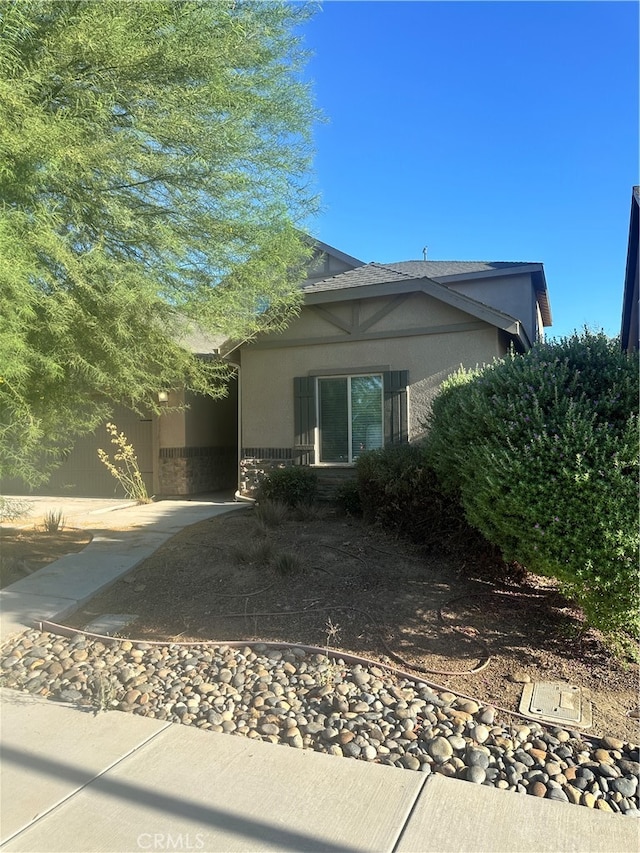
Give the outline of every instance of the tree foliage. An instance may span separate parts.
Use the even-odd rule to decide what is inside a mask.
[[[622,628],[636,635],[640,610],[638,578],[638,415],[639,379],[637,354],[621,353],[619,341],[587,332],[547,344],[537,344],[527,355],[513,356],[478,371],[461,372],[446,382],[433,405],[428,442],[429,457],[443,484],[459,496],[469,522],[501,549],[506,560],[516,560],[532,572],[556,578],[565,592],[582,607],[589,623],[610,633]]]
[[[310,128],[315,114],[309,92],[299,75],[304,59],[295,27],[309,15],[305,6],[283,2],[203,2],[86,0],[3,0],[0,13],[0,473],[37,483],[74,438],[105,420],[113,402],[154,409],[157,389],[185,386],[202,394],[220,394],[227,370],[220,364],[197,358],[177,343],[196,319],[200,328],[226,338],[245,339],[265,329],[281,327],[298,310],[300,276],[308,251],[299,229],[315,204],[308,186]]]

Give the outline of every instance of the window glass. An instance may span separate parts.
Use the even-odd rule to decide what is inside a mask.
[[[364,451],[383,447],[382,408],[383,391],[382,376],[331,377],[318,379],[319,424],[320,438],[320,462],[350,463],[354,461]]]
[[[362,376],[351,378],[351,413],[352,435],[352,459],[356,459],[363,451],[381,448],[383,443],[382,426],[382,378],[378,376]]]
[[[319,379],[319,416],[320,438],[320,462],[349,462],[348,415],[348,378]]]

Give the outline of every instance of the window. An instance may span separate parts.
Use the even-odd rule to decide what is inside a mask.
[[[345,374],[330,376],[320,374],[294,377],[293,384],[294,408],[294,453],[297,464],[303,465],[347,463],[354,462],[363,450],[408,442],[408,394],[409,374],[407,370],[385,370],[380,373],[365,373],[363,368],[356,368],[352,374]]]
[[[383,444],[383,375],[364,375],[317,378],[319,463],[353,463],[363,451],[381,448]]]

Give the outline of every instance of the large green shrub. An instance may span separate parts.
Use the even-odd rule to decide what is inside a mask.
[[[638,449],[637,416],[639,389],[637,355],[622,354],[617,341],[587,331],[559,341],[536,345],[526,355],[514,355],[481,370],[461,372],[445,382],[433,405],[427,449],[430,461],[450,493],[459,495],[469,522],[500,548],[505,558],[525,565],[531,571],[558,579],[565,593],[583,608],[587,622],[609,633],[621,628],[636,634],[640,601],[637,567],[639,538],[637,479]]]
[[[305,504],[312,504],[317,497],[318,485],[318,479],[315,471],[307,467],[295,465],[276,469],[269,473],[263,480],[260,486],[259,495],[260,499],[267,499],[271,501],[279,501],[290,507],[294,507]]]
[[[429,463],[422,444],[394,446],[361,454],[357,462],[357,478],[361,508],[365,520],[406,536],[424,549],[450,552],[471,551],[477,556],[490,557],[494,563],[494,553],[482,536],[466,522],[463,509],[456,497],[443,491],[438,477]]]

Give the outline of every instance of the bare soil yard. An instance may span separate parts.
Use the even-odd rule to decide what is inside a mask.
[[[31,529],[10,527],[1,527],[0,532],[0,588],[4,588],[63,556],[83,550],[93,537],[88,531],[76,529],[64,529],[52,532],[35,527]]]
[[[612,734],[637,743],[640,738],[639,721],[633,717],[638,705],[638,665],[613,659],[595,631],[583,632],[580,614],[560,596],[551,581],[534,576],[497,583],[489,579],[481,561],[461,560],[440,554],[422,555],[417,549],[357,520],[327,509],[304,521],[290,514],[285,522],[264,530],[250,509],[201,522],[179,533],[127,576],[66,621],[78,628],[104,613],[136,613],[140,618],[125,630],[129,638],[180,641],[279,641],[335,648],[415,672],[431,682],[516,712],[525,681],[561,681],[584,687],[593,702],[593,734]]]

